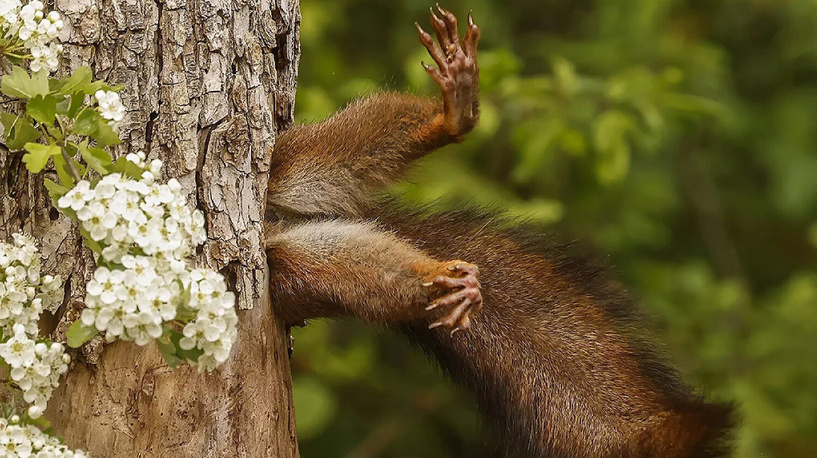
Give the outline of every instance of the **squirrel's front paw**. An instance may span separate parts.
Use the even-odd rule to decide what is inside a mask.
[[[478,116],[478,85],[479,73],[477,61],[477,46],[480,36],[480,28],[474,23],[470,12],[465,36],[461,39],[458,32],[457,19],[452,13],[437,5],[440,18],[431,10],[431,24],[438,38],[439,44],[435,42],[431,36],[415,23],[420,39],[437,65],[436,67],[422,63],[423,67],[430,76],[441,88],[444,105],[444,114],[443,127],[446,132],[459,140],[475,126]]]
[[[442,274],[430,275],[430,281],[426,281],[423,285],[427,287],[435,288],[446,293],[433,301],[426,309],[430,311],[439,308],[450,308],[449,312],[440,319],[429,325],[429,329],[444,326],[451,329],[452,336],[457,331],[470,329],[471,325],[470,316],[481,308],[483,302],[478,279],[479,270],[475,265],[461,261],[451,261],[442,264],[440,270]]]

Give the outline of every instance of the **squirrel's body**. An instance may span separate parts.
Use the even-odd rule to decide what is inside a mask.
[[[290,129],[277,142],[269,180],[267,244],[272,301],[286,321],[293,323],[312,318],[350,315],[399,328],[438,361],[446,373],[473,392],[507,456],[563,457],[683,457],[716,456],[725,452],[723,439],[730,425],[730,409],[706,402],[682,383],[673,369],[656,359],[634,332],[634,311],[621,288],[590,262],[568,256],[565,249],[548,244],[545,237],[508,228],[492,216],[463,212],[420,217],[372,201],[374,190],[401,176],[411,161],[443,145],[459,140],[477,121],[476,45],[480,30],[469,20],[467,35],[460,42],[454,16],[441,9],[442,20],[431,16],[442,49],[422,29],[419,36],[440,68],[425,67],[442,88],[443,102],[397,94],[381,94],[354,104],[323,123]]]

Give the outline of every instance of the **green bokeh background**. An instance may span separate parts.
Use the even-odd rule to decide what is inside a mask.
[[[688,380],[715,398],[737,400],[744,420],[737,434],[737,457],[817,457],[817,121],[817,1],[805,0],[448,0],[445,6],[463,18],[470,8],[483,31],[480,56],[482,120],[466,141],[424,159],[408,181],[392,189],[403,200],[449,208],[466,202],[500,209],[604,253],[654,320],[658,336]],[[294,388],[299,439],[304,457],[481,457],[483,436],[473,400],[443,379],[438,370],[399,337],[349,319],[332,323],[316,322],[295,331]],[[417,39],[412,22],[427,23],[429,0],[302,0],[302,56],[296,112],[299,122],[319,121],[353,99],[385,88],[434,95],[437,91],[418,63],[429,60]]]

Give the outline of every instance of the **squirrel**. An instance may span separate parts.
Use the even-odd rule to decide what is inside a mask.
[[[460,142],[476,124],[479,116],[477,46],[481,32],[469,13],[466,34],[460,38],[456,16],[438,6],[430,18],[437,42],[416,23],[418,36],[437,66],[421,64],[441,89],[442,101],[395,93],[382,93],[354,103],[320,124],[298,126],[283,132],[276,141],[268,184],[265,232],[272,304],[287,323],[299,323],[312,318],[352,316],[398,329],[434,358],[449,377],[473,392],[504,457],[700,457],[726,454],[733,420],[731,405],[708,402],[681,381],[677,371],[662,361],[637,334],[637,312],[621,286],[595,263],[570,255],[567,247],[551,243],[547,237],[516,228],[501,218],[478,211],[464,211],[425,216],[391,206],[375,197],[379,188],[401,177],[413,161],[447,144]]]

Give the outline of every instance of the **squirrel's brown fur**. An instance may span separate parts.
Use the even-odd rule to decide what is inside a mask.
[[[497,218],[472,212],[447,213],[420,219],[406,216],[404,212],[392,212],[381,218],[384,230],[393,230],[433,257],[463,258],[482,267],[480,278],[485,305],[469,331],[453,336],[425,328],[423,321],[406,322],[399,327],[438,361],[445,372],[475,393],[480,406],[508,456],[597,457],[686,457],[721,456],[726,450],[726,433],[731,425],[730,406],[707,403],[682,383],[676,371],[658,359],[639,335],[640,321],[626,293],[602,268],[587,259],[571,255],[572,248],[552,242],[546,237],[519,229],[510,229]],[[450,238],[451,233],[469,235]]]
[[[381,94],[356,103],[321,124],[298,127],[282,134],[276,146],[269,184],[267,245],[273,303],[289,323],[311,318],[350,315],[399,328],[434,357],[452,378],[474,392],[506,456],[563,457],[683,457],[716,456],[725,452],[725,438],[731,425],[730,407],[706,402],[681,382],[676,372],[654,356],[637,334],[638,322],[622,288],[593,263],[567,255],[567,250],[520,229],[510,229],[493,216],[464,212],[420,217],[372,200],[374,190],[399,177],[413,160],[445,144],[457,141],[474,127],[478,114],[476,44],[480,32],[470,19],[465,38],[458,37],[454,15],[440,9],[442,19],[431,16],[441,47],[419,28],[419,36],[440,68],[425,68],[442,89],[443,102],[397,94]]]

